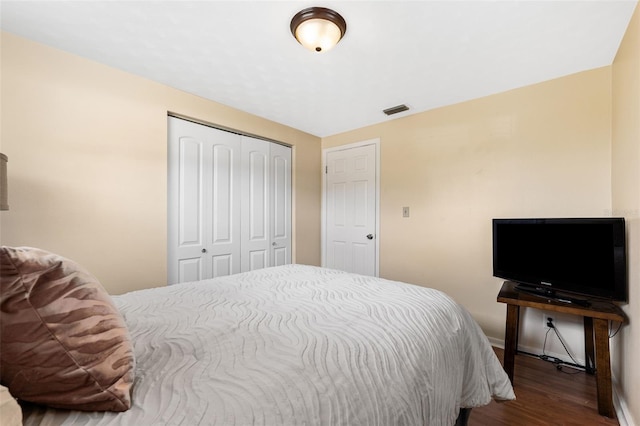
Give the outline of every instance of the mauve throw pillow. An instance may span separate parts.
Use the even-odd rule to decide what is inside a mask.
[[[57,255],[38,249],[26,247],[14,248],[3,246],[0,250],[0,376],[1,384],[8,387],[12,395],[19,399],[53,407],[90,411],[125,411],[131,407],[130,391],[134,378],[135,363],[132,343],[124,320],[108,294],[97,280],[76,263]]]

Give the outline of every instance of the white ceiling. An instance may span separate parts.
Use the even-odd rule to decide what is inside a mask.
[[[548,1],[398,1],[233,1],[1,1],[1,29],[112,66],[321,137],[593,68],[611,64],[636,5],[636,0]],[[294,14],[308,6],[331,7],[347,20],[347,34],[335,49],[319,54],[305,50],[292,36],[288,27]],[[403,103],[412,109],[389,118],[381,110]]]

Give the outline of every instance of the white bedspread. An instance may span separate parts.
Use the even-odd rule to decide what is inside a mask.
[[[432,289],[309,266],[287,265],[216,279],[133,292],[113,298],[125,318],[134,342],[137,365],[132,408],[125,413],[88,413],[36,408],[24,424],[107,425],[380,425],[454,425],[460,407],[473,407],[487,404],[492,399],[513,399],[514,395],[508,379],[480,328],[465,310],[443,293]]]

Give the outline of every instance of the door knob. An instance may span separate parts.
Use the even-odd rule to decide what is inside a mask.
[[[208,252],[207,251],[206,248],[202,248],[201,252],[204,253]]]
[[[272,246],[276,247],[274,246],[277,246],[277,244],[278,243],[274,242],[273,241]]]
[[[374,238],[373,234],[368,234],[366,237],[367,239],[372,240]]]

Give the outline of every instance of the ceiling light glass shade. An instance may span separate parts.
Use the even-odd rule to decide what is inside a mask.
[[[295,33],[296,39],[306,48],[310,50],[319,52],[328,50],[335,46],[341,38],[342,35],[338,26],[328,21],[321,19],[310,19],[300,24]]]
[[[291,22],[291,31],[295,38],[305,47],[310,50],[318,52],[323,52],[329,50],[337,44],[344,35],[346,31],[346,23],[342,17],[336,12],[330,9],[315,7],[311,7],[303,10],[295,15]]]

